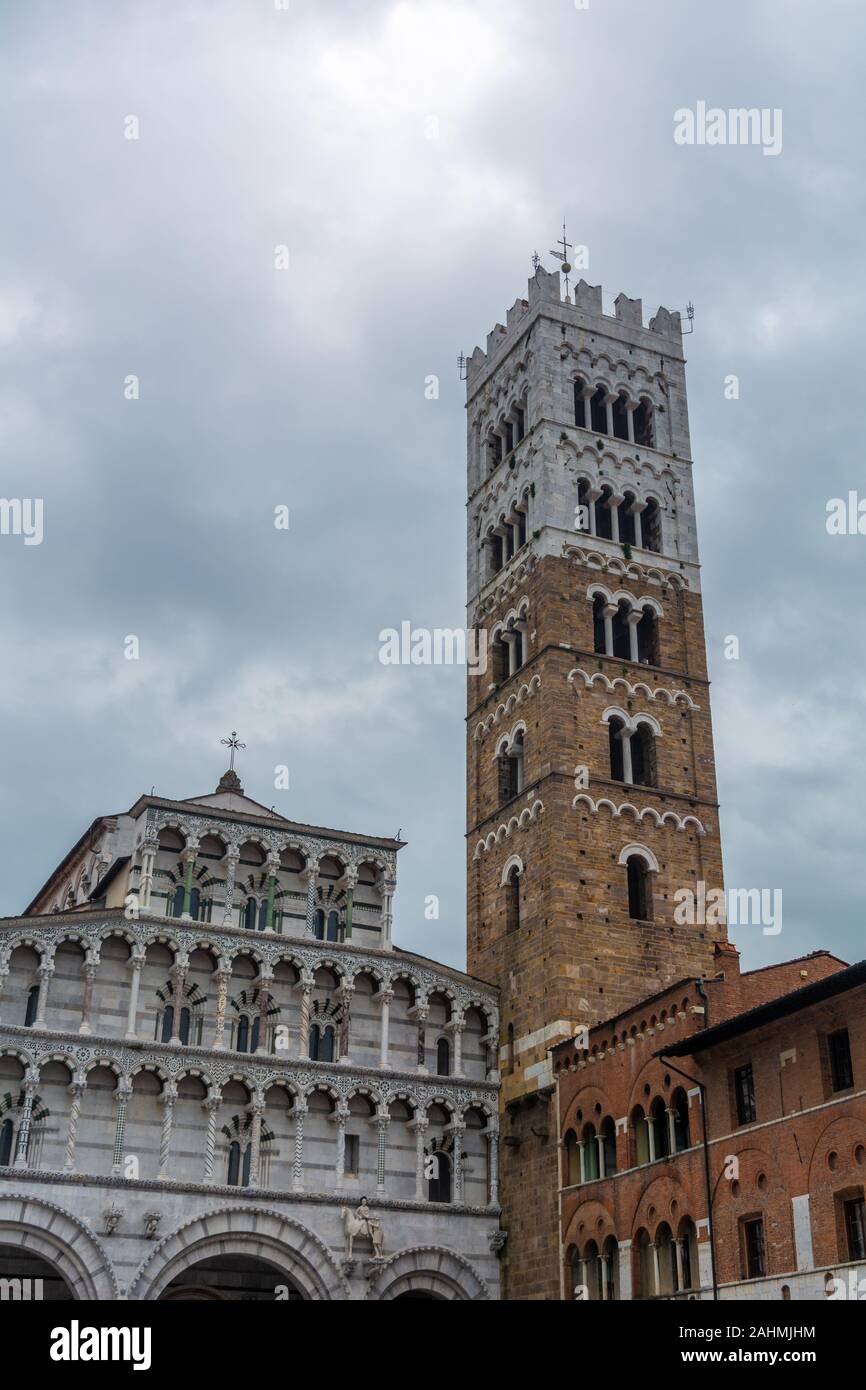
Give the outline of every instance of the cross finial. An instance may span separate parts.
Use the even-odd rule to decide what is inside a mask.
[[[570,292],[569,277],[572,267],[569,261],[568,254],[572,248],[572,244],[567,239],[566,223],[564,218],[563,225],[563,234],[557,244],[562,247],[562,251],[551,251],[551,254],[561,261],[561,270],[565,277],[566,296],[567,302],[570,302]]]
[[[246,745],[238,740],[237,731],[232,731],[230,738],[221,740],[221,744],[230,748],[231,752],[230,761],[230,770],[234,771],[234,759],[236,751],[245,749]]]

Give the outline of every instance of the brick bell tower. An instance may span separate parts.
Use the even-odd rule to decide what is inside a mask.
[[[468,626],[488,632],[488,671],[468,679],[468,970],[501,988],[503,1103],[501,1189],[508,1240],[504,1255],[507,1298],[560,1298],[557,1222],[558,1148],[549,1047],[582,1027],[612,1016],[677,979],[713,972],[713,941],[724,937],[725,928],[675,920],[677,890],[723,887],[680,316],[661,307],[645,328],[640,301],[618,296],[613,317],[603,312],[601,289],[582,282],[563,299],[560,273],[539,269],[520,298],[468,361]]]

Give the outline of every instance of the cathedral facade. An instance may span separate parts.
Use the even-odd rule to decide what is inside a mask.
[[[126,813],[95,820],[20,917],[0,921],[0,1278],[36,1297],[95,1299],[496,1299],[499,1293],[498,1114],[498,1003],[496,991],[454,970],[402,951],[391,942],[398,842],[288,822],[247,797],[231,770],[214,793],[179,802],[144,796]]]
[[[559,1298],[558,1135],[551,1048],[678,979],[706,974],[726,928],[677,920],[674,896],[681,888],[723,890],[722,868],[680,316],[661,307],[645,327],[641,302],[619,294],[613,314],[603,312],[602,291],[583,282],[563,299],[560,274],[539,267],[527,291],[468,360],[468,627],[489,633],[488,673],[468,678],[467,946],[469,971],[500,987],[502,1025],[502,1187],[507,1298]]]

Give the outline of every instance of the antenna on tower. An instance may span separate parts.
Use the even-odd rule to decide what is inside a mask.
[[[689,323],[689,327],[682,330],[683,335],[689,334],[694,331],[694,325],[695,309],[693,304],[690,300],[686,307],[686,313]]]
[[[532,256],[532,261],[533,271],[536,273],[542,264],[540,255],[537,251],[533,251]]]
[[[567,239],[565,218],[563,224],[563,237],[558,241],[558,245],[562,247],[562,252],[554,250],[549,252],[561,262],[561,272],[565,277],[566,302],[571,304],[569,277],[573,268],[568,259],[568,254],[572,248],[572,244]]]
[[[461,351],[457,359],[459,378],[461,381],[465,381],[467,374],[466,370],[467,364],[467,360],[465,356]]]

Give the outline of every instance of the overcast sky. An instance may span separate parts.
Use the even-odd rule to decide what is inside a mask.
[[[862,447],[864,8],[857,0],[694,1],[452,0],[210,0],[0,0],[0,494],[44,500],[44,543],[0,535],[1,913],[18,913],[94,816],[126,809],[142,791],[182,798],[211,790],[226,765],[219,739],[237,727],[248,748],[238,763],[247,793],[295,819],[384,836],[403,830],[395,929],[397,942],[453,964],[464,964],[464,672],[380,666],[378,632],[395,625],[462,626],[465,594],[465,424],[456,353],[472,350],[525,287],[536,248],[548,267],[564,214],[610,309],[618,291],[644,298],[644,314],[696,304],[688,384],[727,884],[784,890],[783,934],[733,931],[748,966],[827,947],[856,960],[863,951],[864,537],[826,534],[826,501],[865,487]],[[675,144],[674,111],[697,104],[782,109],[783,152]],[[440,921],[424,921],[425,895],[441,897]],[[275,765],[290,766],[290,791],[274,791]],[[289,533],[273,528],[277,505],[291,508]],[[724,637],[739,637],[740,661],[724,659]],[[725,400],[725,376],[739,376],[740,400]],[[427,375],[440,376],[439,400],[424,399]],[[124,378],[136,375],[141,398],[124,399]],[[123,657],[128,635],[140,639],[140,660]],[[276,246],[288,246],[289,270],[275,269]]]

